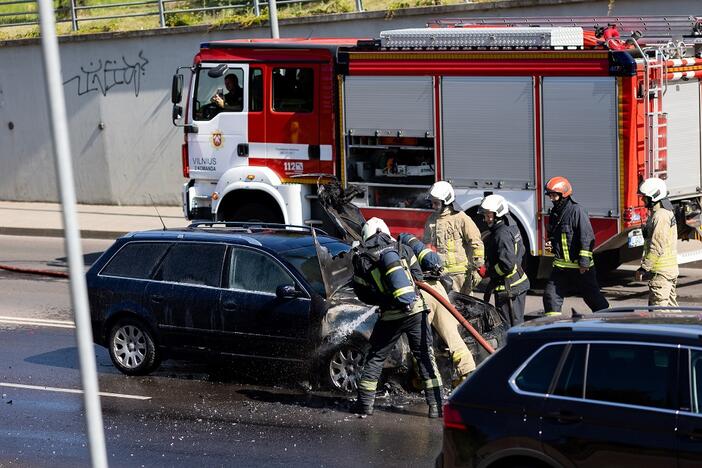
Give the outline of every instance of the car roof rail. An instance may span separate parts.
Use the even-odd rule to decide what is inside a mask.
[[[239,230],[250,233],[254,231],[270,230],[285,231],[289,230],[296,231],[302,231],[315,234],[328,235],[326,231],[311,226],[277,223],[260,222],[250,221],[194,221],[188,227],[188,229],[210,228],[219,229]]]

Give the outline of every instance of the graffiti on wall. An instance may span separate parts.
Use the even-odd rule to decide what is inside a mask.
[[[121,60],[107,60],[99,59],[96,61],[91,61],[88,66],[80,66],[80,72],[63,83],[65,85],[75,81],[77,84],[77,94],[80,96],[92,92],[99,92],[104,96],[113,88],[120,86],[132,87],[137,98],[140,91],[141,79],[146,73],[146,66],[150,61],[144,57],[143,50],[138,53],[138,58],[132,63],[122,55]]]

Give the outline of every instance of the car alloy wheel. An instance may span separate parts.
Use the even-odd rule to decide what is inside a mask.
[[[146,357],[147,346],[144,333],[138,328],[132,325],[124,325],[117,330],[113,337],[112,345],[114,355],[121,365],[128,369],[136,369],[143,363]]]
[[[158,365],[157,348],[150,332],[141,322],[133,319],[123,319],[116,323],[110,331],[109,344],[110,357],[117,368],[122,372],[128,375],[140,375],[147,374]]]
[[[331,353],[328,363],[328,368],[330,381],[332,388],[347,393],[351,393],[357,391],[357,384],[362,372],[364,362],[364,354],[362,350],[357,347],[350,344],[343,344]]]

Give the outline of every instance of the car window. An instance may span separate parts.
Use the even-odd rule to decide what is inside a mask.
[[[315,291],[322,296],[326,295],[325,288],[320,267],[320,260],[316,249],[314,245],[310,245],[299,248],[280,252],[280,255],[291,264],[300,272]],[[340,242],[327,242],[321,246],[326,248],[332,258],[343,252],[349,252],[350,245]],[[337,276],[344,273],[335,268],[334,273]],[[340,277],[337,281],[349,282]]]
[[[583,389],[585,373],[585,359],[587,351],[587,345],[583,344],[572,345],[569,351],[563,365],[555,388],[552,394],[557,395],[579,398],[583,398]]]
[[[676,348],[645,345],[625,344],[594,343],[590,345],[587,368],[585,396],[588,399],[659,408],[674,408],[674,383],[676,379]]]
[[[248,249],[234,248],[231,256],[229,278],[229,288],[250,291],[254,291],[275,294],[277,287],[281,285],[294,285],[295,281],[276,261],[267,255],[253,250]]]
[[[690,363],[690,379],[692,406],[692,411],[696,413],[702,413],[702,351],[698,350],[691,350]]]
[[[220,286],[226,246],[221,244],[180,243],[173,246],[164,259],[157,274],[156,279],[170,282],[217,287]]]
[[[103,275],[132,278],[145,279],[150,278],[156,266],[170,244],[165,242],[133,242],[125,245],[117,252],[100,273]]]
[[[557,367],[564,349],[566,345],[552,345],[543,348],[533,357],[519,374],[515,380],[515,384],[520,390],[528,392],[546,394],[549,389]]]

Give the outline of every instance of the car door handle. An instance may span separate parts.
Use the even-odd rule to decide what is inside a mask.
[[[223,310],[230,312],[234,312],[238,310],[238,307],[236,303],[230,302],[223,302],[222,305]]]
[[[164,301],[164,296],[160,295],[151,295],[150,298],[151,302],[154,303],[158,304]]]
[[[546,417],[555,421],[561,424],[575,424],[581,422],[583,417],[569,411],[555,411],[555,412],[546,413]]]

